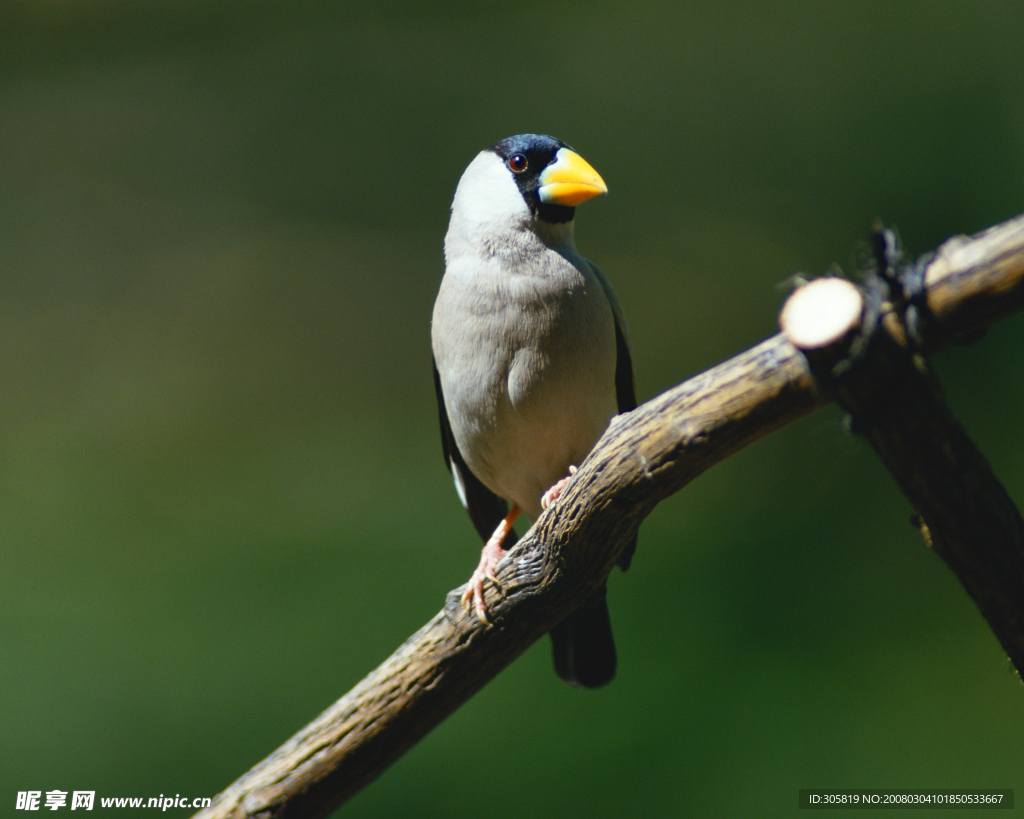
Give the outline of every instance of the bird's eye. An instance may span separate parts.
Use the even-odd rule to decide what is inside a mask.
[[[507,161],[507,165],[514,173],[519,174],[525,171],[528,166],[527,158],[521,154],[513,154]]]

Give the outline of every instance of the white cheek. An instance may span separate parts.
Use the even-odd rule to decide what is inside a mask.
[[[524,225],[532,216],[511,173],[500,158],[492,152],[486,151],[478,155],[463,174],[457,189],[452,207],[452,224],[461,224],[467,232],[476,233],[483,230],[494,233],[510,227]]]

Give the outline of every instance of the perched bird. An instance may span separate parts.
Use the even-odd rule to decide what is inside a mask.
[[[622,312],[612,288],[600,271],[576,251],[573,238],[574,206],[608,190],[598,173],[566,144],[550,136],[525,134],[506,138],[477,155],[462,176],[455,193],[445,245],[446,268],[433,311],[432,348],[444,454],[462,500],[486,545],[461,602],[487,621],[483,592],[485,582],[495,582],[494,567],[515,541],[512,525],[521,512],[533,520],[556,498],[567,477],[588,454],[614,415],[636,408],[630,349]],[[594,688],[614,677],[616,658],[604,587],[552,631],[555,671],[568,682]],[[619,565],[626,570],[636,543],[623,552]]]

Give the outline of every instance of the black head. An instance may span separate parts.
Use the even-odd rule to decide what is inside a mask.
[[[521,134],[504,139],[489,148],[500,157],[512,174],[531,212],[535,217],[554,224],[569,222],[574,218],[575,207],[541,201],[538,192],[541,185],[540,176],[547,167],[555,162],[557,152],[563,148],[572,149],[565,143],[551,136],[535,134]]]

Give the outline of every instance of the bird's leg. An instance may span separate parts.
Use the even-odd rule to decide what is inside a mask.
[[[576,466],[570,464],[568,476],[559,480],[542,495],[541,500],[542,509],[546,509],[557,500],[565,486],[578,470]]]
[[[494,574],[494,567],[506,553],[503,543],[521,512],[519,505],[514,505],[492,534],[482,550],[479,564],[470,579],[461,600],[464,609],[469,609],[471,601],[476,615],[484,623],[490,626],[483,594],[484,581],[490,581],[500,588],[500,584]]]

